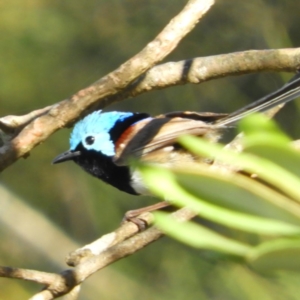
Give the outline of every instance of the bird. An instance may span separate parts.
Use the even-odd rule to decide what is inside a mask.
[[[67,161],[73,161],[90,174],[120,190],[132,195],[152,195],[144,183],[139,172],[129,164],[131,158],[138,159],[143,162],[148,162],[160,165],[168,168],[193,165],[199,163],[201,159],[190,153],[177,143],[177,137],[187,134],[206,138],[214,141],[219,139],[219,132],[250,114],[258,111],[262,112],[278,105],[292,100],[300,96],[300,75],[298,72],[290,81],[274,92],[230,114],[214,113],[203,113],[187,111],[180,111],[163,114],[153,117],[146,113],[110,111],[111,112],[95,111],[76,123],[70,136],[70,149],[59,155],[53,160],[53,165]]]

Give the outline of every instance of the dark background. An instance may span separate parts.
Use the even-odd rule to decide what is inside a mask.
[[[185,5],[186,1],[136,0],[111,1],[97,0],[74,1],[42,0],[5,0],[0,3],[0,115],[21,115],[64,99],[111,71],[139,51],[158,34],[174,15]],[[63,129],[34,150],[29,158],[20,160],[1,175],[0,204],[0,264],[26,268],[57,272],[65,269],[64,258],[67,253],[118,227],[124,213],[128,210],[154,203],[156,199],[130,196],[120,192],[87,175],[73,163],[51,166],[51,160],[58,154],[68,149],[69,129]],[[300,278],[299,274],[282,272],[268,277],[255,274],[245,266],[218,253],[192,249],[166,238],[153,244],[140,252],[113,265],[89,279],[83,286],[80,299],[179,299],[214,299],[218,300],[251,299],[297,299],[300,291]],[[298,47],[300,38],[299,25],[299,2],[289,0],[257,0],[249,1],[219,0],[206,16],[165,61],[172,61],[252,49],[260,49]],[[276,89],[289,78],[291,74],[261,73],[215,80],[199,85],[185,85],[147,93],[106,108],[106,110],[140,111],[155,114],[175,110],[230,112]],[[26,299],[40,288],[34,284],[0,278],[0,299]],[[299,138],[300,132],[298,119],[300,102],[296,101],[287,105],[277,117],[282,128],[294,138]]]

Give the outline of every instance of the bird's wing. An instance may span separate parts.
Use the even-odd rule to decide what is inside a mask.
[[[215,126],[208,123],[212,121],[212,119],[218,119],[224,117],[224,114],[217,114],[209,113],[201,114],[189,112],[176,112],[165,115],[161,115],[155,118],[149,118],[138,122],[128,128],[120,137],[116,142],[114,161],[117,165],[125,165],[130,157],[140,158],[159,149],[174,145],[178,137],[187,134],[198,136],[205,136],[209,137],[215,133]]]

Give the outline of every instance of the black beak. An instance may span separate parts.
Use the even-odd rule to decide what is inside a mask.
[[[79,151],[69,151],[71,150],[67,151],[57,156],[52,162],[52,164],[55,164],[63,162],[70,160],[72,160],[76,157],[80,156],[81,154],[81,152]]]

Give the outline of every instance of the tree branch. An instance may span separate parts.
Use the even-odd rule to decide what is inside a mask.
[[[53,273],[42,272],[35,270],[24,269],[18,268],[6,267],[0,266],[0,277],[2,277],[20,279],[31,281],[45,285],[49,285],[59,279],[60,275]]]
[[[292,49],[249,51],[192,59],[154,66],[167,56],[178,44],[185,35],[189,33],[214,2],[213,0],[190,0],[182,11],[165,27],[163,31],[140,52],[123,64],[117,69],[88,87],[78,92],[68,99],[47,107],[39,109],[24,116],[6,116],[0,120],[0,129],[4,132],[3,145],[0,149],[0,170],[3,170],[21,157],[27,156],[31,150],[45,140],[52,134],[59,129],[70,125],[89,110],[104,107],[114,102],[146,92],[153,89],[158,89],[180,84],[191,83],[198,83],[220,77],[267,70],[282,71],[293,71],[300,67],[300,48]],[[70,254],[67,258],[67,263],[75,268],[56,274],[16,268],[0,267],[0,277],[6,277],[27,280],[46,285],[45,289],[31,298],[32,300],[53,299],[69,293],[73,299],[77,298],[81,283],[95,272],[120,259],[136,252],[163,236],[162,232],[154,227],[150,227],[146,231],[139,233],[135,223],[126,223],[115,231],[104,236],[98,240]],[[195,214],[188,209],[184,208],[172,214],[179,220],[184,221],[194,218]],[[142,218],[149,224],[152,219],[151,214],[145,214]]]
[[[266,50],[254,50],[192,59],[176,62],[171,62],[153,67],[145,74],[141,75],[125,89],[116,94],[110,89],[102,88],[107,92],[105,96],[92,93],[93,87],[97,86],[99,82],[105,81],[110,75],[105,77],[90,87],[77,93],[68,100],[65,100],[57,104],[40,109],[23,116],[7,116],[0,119],[0,129],[8,135],[7,141],[0,149],[0,171],[4,169],[21,157],[25,157],[33,148],[46,139],[58,129],[68,126],[78,118],[90,104],[94,108],[101,108],[114,102],[120,101],[154,89],[159,89],[180,84],[191,83],[199,83],[221,77],[232,75],[238,75],[260,71],[296,71],[300,66],[300,48],[290,49]],[[15,138],[12,140],[8,139],[10,135]]]
[[[161,89],[177,85],[181,85],[189,83],[197,84],[222,77],[230,76],[234,76],[262,71],[281,71],[294,72],[300,68],[300,48],[289,48],[285,49],[259,50],[251,50],[205,57],[199,57],[176,62],[170,62],[155,66],[145,73],[140,76],[123,91],[107,98],[107,103],[111,104],[153,90]]]
[[[71,97],[52,106],[40,109],[29,114],[18,118],[11,116],[1,119],[0,124],[3,145],[0,149],[0,170],[4,169],[21,157],[27,156],[31,150],[45,140],[57,130],[71,124],[87,110],[97,106],[103,107],[109,104],[109,97],[118,93],[123,90],[132,82],[168,55],[178,44],[185,35],[190,32],[214,2],[214,0],[190,0],[181,12],[164,28],[162,32],[139,53],[123,64],[117,69],[90,86],[78,92]],[[153,227],[139,234],[132,236],[137,230],[132,223],[123,227],[114,233],[108,235],[99,242],[86,247],[83,251],[77,251],[79,258],[73,255],[73,260],[68,260],[77,266],[73,269],[66,270],[59,274],[54,274],[22,269],[0,268],[0,276],[29,280],[46,285],[45,289],[30,299],[53,299],[68,293],[72,294],[73,299],[77,298],[80,283],[97,271],[109,264],[141,249],[162,236],[161,232]],[[183,214],[185,219],[194,216],[192,212]],[[103,240],[106,240],[105,246],[103,246]],[[89,253],[88,257],[82,253]],[[110,237],[110,241],[106,241]]]
[[[90,276],[101,269],[112,263],[136,252],[142,249],[163,236],[163,233],[155,227],[151,227],[144,231],[137,234],[139,228],[134,224],[130,222],[124,224],[114,232],[105,235],[98,240],[75,251],[68,256],[67,261],[69,265],[74,265],[75,268],[66,270],[58,274],[22,269],[18,268],[0,267],[0,277],[6,277],[26,280],[31,281],[45,285],[45,289],[33,296],[30,300],[48,300],[56,298],[69,293],[73,293],[75,298],[79,290],[79,285]],[[186,221],[192,219],[196,214],[187,208],[182,208],[172,214],[177,221]],[[153,218],[149,212],[140,216],[148,224]]]
[[[56,131],[72,123],[81,116],[85,110],[92,107],[93,105],[101,103],[102,107],[108,104],[106,97],[117,93],[124,88],[139,76],[145,72],[167,56],[178,44],[185,35],[190,32],[214,2],[213,0],[190,0],[181,12],[169,22],[169,23],[156,38],[152,41],[140,52],[123,64],[117,69],[90,86],[76,93],[70,98],[52,106],[50,110],[45,114],[37,118],[19,132],[17,136],[10,141],[5,143],[0,149],[0,170],[4,169],[21,157],[27,156],[31,150],[45,140]]]
[[[192,83],[197,84],[222,77],[231,76],[236,76],[261,71],[280,71],[293,72],[300,68],[300,48],[287,48],[287,49],[253,50],[203,57],[198,57],[176,62],[170,62],[155,66],[150,69],[144,74],[141,75],[123,90],[114,95],[106,97],[106,104],[108,105],[153,90],[161,89],[177,85]],[[22,116],[7,116],[0,119],[0,129],[9,134],[14,130],[22,128],[36,118],[46,114],[53,106],[49,106],[33,111],[26,115]],[[106,106],[100,101],[99,108]]]

